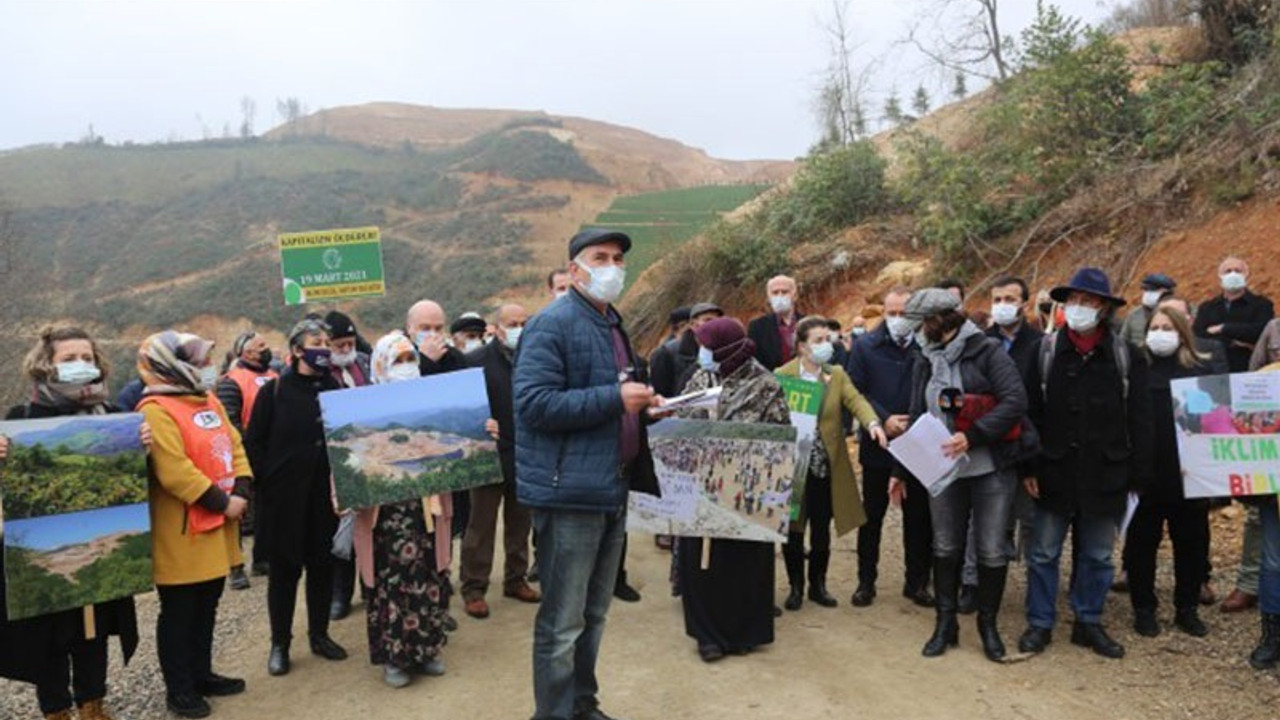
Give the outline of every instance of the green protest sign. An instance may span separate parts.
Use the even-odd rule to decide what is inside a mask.
[[[365,227],[297,233],[283,233],[278,236],[285,298],[287,305],[385,294],[385,287],[380,235],[378,227]]]
[[[793,483],[792,521],[799,521],[801,503],[804,497],[803,488],[807,480],[809,460],[818,432],[817,425],[825,389],[822,383],[804,380],[794,376],[776,375],[778,380],[784,391],[790,412],[791,422],[797,431],[797,453]]]

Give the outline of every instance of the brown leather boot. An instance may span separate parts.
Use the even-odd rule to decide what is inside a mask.
[[[98,699],[83,703],[78,706],[78,715],[80,720],[112,720],[111,716],[106,710],[103,699]],[[68,717],[70,717],[70,711],[68,711]]]
[[[1222,613],[1231,613],[1242,612],[1251,609],[1257,605],[1257,596],[1253,594],[1247,593],[1238,589],[1234,589],[1227,597],[1220,606]]]

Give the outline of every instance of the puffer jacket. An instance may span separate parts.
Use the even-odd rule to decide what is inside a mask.
[[[603,315],[575,289],[557,300],[530,320],[522,335],[514,365],[514,396],[517,492],[519,503],[531,508],[605,512],[616,512],[626,504],[628,489],[659,494],[645,429],[645,414],[641,415],[639,454],[629,467],[621,467],[619,437],[624,408],[620,391],[620,373],[614,356],[613,327],[621,328],[621,317],[611,308]],[[645,382],[645,372],[623,331],[634,380]]]

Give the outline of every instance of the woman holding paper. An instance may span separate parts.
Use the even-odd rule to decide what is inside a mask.
[[[681,595],[687,634],[696,640],[700,657],[710,663],[729,654],[747,654],[760,645],[773,643],[775,551],[771,543],[721,539],[709,540],[709,562],[703,567],[703,538],[681,537],[677,549]],[[754,359],[755,346],[736,319],[719,317],[695,330],[699,345],[699,367],[683,391],[687,393],[718,386],[722,388],[714,410],[694,409],[681,414],[686,417],[750,423],[790,424],[790,415],[783,390],[776,377]]]
[[[246,509],[251,472],[238,434],[213,391],[217,377],[211,352],[214,343],[193,335],[167,331],[148,337],[139,350],[138,369],[145,387],[140,409],[153,431],[150,494],[154,575],[161,606],[157,623],[157,649],[166,687],[168,710],[181,717],[200,718],[212,712],[205,697],[234,695],[245,691],[245,681],[215,674],[211,667],[213,635],[218,605],[229,569],[243,562],[239,546],[239,521]]]
[[[448,564],[450,525],[445,519],[447,495],[362,509],[356,515],[355,542],[359,575],[368,592],[366,608],[371,663],[383,666],[384,681],[393,688],[408,686],[414,673],[432,676],[444,675],[445,667],[439,656],[446,642],[444,601],[445,583],[439,571]],[[419,354],[413,343],[399,330],[378,340],[371,359],[371,373],[375,385],[419,378]]]
[[[106,693],[108,635],[119,635],[126,664],[135,652],[138,642],[136,612],[131,596],[85,608],[9,622],[5,610],[5,581],[3,556],[0,552],[0,676],[35,684],[41,713],[48,718],[71,718],[76,705],[79,717],[89,719],[108,718],[103,703]],[[48,418],[75,415],[97,415],[121,411],[107,400],[106,380],[110,367],[90,336],[76,327],[45,327],[23,363],[24,372],[33,385],[30,402],[10,408],[5,420]],[[86,638],[85,613],[93,613],[95,631],[92,638]],[[8,457],[8,440],[0,435],[0,461]],[[151,440],[149,426],[142,424],[142,442],[149,446]]]
[[[887,448],[887,438],[871,405],[859,392],[841,366],[831,364],[834,350],[826,318],[808,316],[798,324],[796,332],[796,358],[778,370],[777,374],[820,383],[825,387],[818,419],[818,431],[810,456],[800,519],[791,523],[784,555],[791,590],[784,604],[787,610],[798,610],[803,602],[805,579],[804,531],[807,523],[810,537],[809,564],[809,599],[823,607],[835,607],[837,602],[826,589],[826,574],[830,556],[830,526],[834,516],[838,537],[850,532],[867,522],[845,437],[841,409],[849,410],[875,441]]]
[[[1146,330],[1143,357],[1149,365],[1148,389],[1151,399],[1154,440],[1154,482],[1142,495],[1128,528],[1125,547],[1131,601],[1134,612],[1134,629],[1140,635],[1153,638],[1160,633],[1155,588],[1157,553],[1167,523],[1173,545],[1175,577],[1175,626],[1195,637],[1207,636],[1208,630],[1198,615],[1200,585],[1207,573],[1206,562],[1209,546],[1208,499],[1184,497],[1174,418],[1174,403],[1170,386],[1170,380],[1214,374],[1207,354],[1197,352],[1190,325],[1181,313],[1160,309],[1151,314]]]
[[[921,652],[927,657],[939,656],[958,643],[957,611],[959,583],[970,515],[974,525],[979,567],[977,626],[986,658],[999,663],[1006,651],[998,632],[997,619],[1007,577],[1005,538],[1017,483],[1015,464],[1029,452],[1018,449],[1035,444],[1025,417],[1028,401],[1025,386],[1015,364],[998,342],[986,337],[962,312],[959,299],[946,289],[930,288],[915,293],[906,306],[905,317],[922,322],[919,341],[921,354],[914,363],[910,416],[914,421],[927,413],[943,423],[953,435],[937,452],[949,459],[959,459],[949,474],[930,487],[930,508],[932,517],[936,603],[936,628]],[[890,496],[900,496],[904,489],[901,466],[890,480]]]
[[[331,375],[330,327],[317,317],[309,317],[295,325],[288,336],[290,367],[280,377],[265,384],[257,396],[245,437],[245,448],[253,467],[261,524],[268,541],[268,611],[272,634],[268,665],[269,674],[277,676],[289,673],[291,633],[299,580],[305,569],[308,636],[312,653],[328,660],[346,660],[347,652],[328,635],[334,559],[331,551],[337,520],[318,394],[341,387]]]

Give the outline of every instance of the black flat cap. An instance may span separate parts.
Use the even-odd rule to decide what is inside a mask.
[[[690,308],[687,306],[680,306],[670,312],[668,322],[669,325],[674,325],[679,323],[686,322],[690,319]]]
[[[450,329],[450,334],[461,332],[470,332],[474,331],[483,332],[487,329],[487,323],[482,317],[475,313],[465,313],[451,324]]]
[[[629,252],[633,241],[625,233],[601,228],[587,228],[576,234],[569,242],[569,259],[573,260],[585,249],[592,246],[610,242],[616,242],[620,244],[624,253]]]
[[[692,319],[708,313],[714,313],[719,317],[723,317],[725,312],[716,304],[708,302],[694,304],[691,309],[690,314],[690,319]]]
[[[1141,282],[1141,286],[1145,289],[1153,289],[1172,290],[1176,288],[1177,284],[1172,278],[1163,273],[1153,273],[1145,276]]]
[[[355,337],[357,333],[356,327],[350,317],[336,310],[328,313],[324,318],[325,323],[329,325],[331,329],[331,337],[335,339]]]

